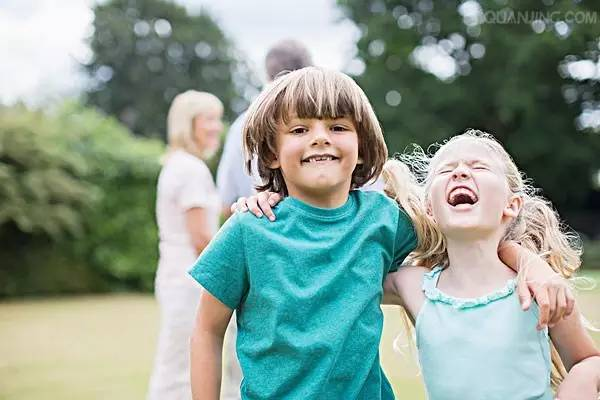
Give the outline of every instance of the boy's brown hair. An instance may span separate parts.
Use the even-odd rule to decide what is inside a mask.
[[[330,119],[347,117],[352,120],[357,131],[359,148],[358,154],[363,163],[356,166],[352,176],[352,189],[357,188],[379,176],[388,154],[379,122],[368,99],[360,87],[348,76],[342,73],[317,67],[306,67],[278,77],[263,90],[248,110],[243,131],[243,136],[246,167],[250,172],[252,160],[255,155],[258,172],[264,184],[256,188],[260,191],[267,190],[287,195],[287,188],[280,169],[273,169],[269,167],[274,160],[277,152],[276,143],[277,132],[281,124],[287,124],[293,116],[303,119]]]

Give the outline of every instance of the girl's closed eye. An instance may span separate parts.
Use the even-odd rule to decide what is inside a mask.
[[[444,166],[439,169],[438,169],[437,173],[438,175],[442,175],[450,173],[455,169],[452,166],[448,165],[449,166]]]
[[[481,163],[477,163],[472,166],[472,169],[481,171],[485,170],[489,170],[489,167],[486,165]]]

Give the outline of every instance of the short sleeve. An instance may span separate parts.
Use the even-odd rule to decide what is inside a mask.
[[[187,176],[181,181],[183,182],[181,186],[177,197],[180,207],[184,210],[188,210],[195,207],[206,208],[210,206],[211,204],[209,200],[209,192],[211,183],[210,180],[210,176],[206,176],[205,172],[198,168],[186,174]]]
[[[248,283],[242,227],[237,214],[227,220],[194,264],[189,273],[201,286],[229,308],[234,309],[238,308],[248,288]]]
[[[412,221],[403,209],[399,209],[398,227],[397,227],[394,250],[393,261],[391,266],[389,272],[393,272],[397,270],[409,254],[416,248],[417,242],[417,238]]]

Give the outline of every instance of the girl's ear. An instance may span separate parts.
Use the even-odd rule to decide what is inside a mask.
[[[522,196],[513,193],[510,197],[506,206],[503,211],[503,216],[511,218],[515,218],[519,216],[521,210],[523,205],[523,200]]]
[[[357,165],[363,165],[364,163],[364,162],[363,158],[359,156],[357,160]]]
[[[426,199],[425,202],[426,210],[426,214],[430,217],[435,221],[435,219],[433,216],[432,205],[430,200],[428,199]]]

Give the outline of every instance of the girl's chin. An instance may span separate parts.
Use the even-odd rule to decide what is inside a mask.
[[[456,212],[466,212],[474,210],[477,206],[477,204],[473,204],[463,203],[464,204],[459,204],[455,206],[453,206],[449,205],[451,211]]]

